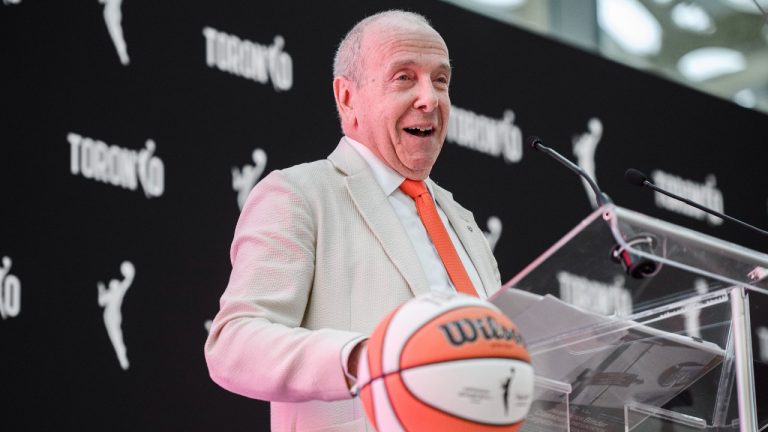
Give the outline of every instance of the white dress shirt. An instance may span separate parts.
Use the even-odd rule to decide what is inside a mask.
[[[446,269],[418,214],[414,200],[399,188],[405,178],[381,161],[372,151],[362,144],[348,137],[344,137],[347,141],[365,160],[371,169],[375,179],[387,196],[389,201],[406,230],[416,252],[432,292],[439,293],[455,293],[456,289],[451,281]],[[478,273],[442,209],[436,204],[437,210],[444,225],[468,275],[480,298],[488,297]],[[430,183],[425,182],[432,197],[433,193]]]

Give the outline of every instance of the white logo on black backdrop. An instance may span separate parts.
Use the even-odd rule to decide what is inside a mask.
[[[164,193],[164,165],[162,160],[154,155],[157,146],[153,140],[148,139],[145,144],[145,148],[138,151],[119,147],[73,133],[68,133],[67,138],[71,146],[70,157],[70,169],[72,174],[131,190],[136,190],[139,183],[147,198],[158,197]]]
[[[758,345],[759,357],[763,362],[768,363],[768,327],[761,326],[756,329],[756,332],[758,340]]]
[[[491,251],[494,251],[502,232],[502,223],[500,219],[495,216],[490,216],[486,222],[488,231],[483,231],[489,244]]]
[[[685,329],[687,334],[692,337],[701,338],[700,326],[700,322],[701,304],[697,304],[687,308],[684,312]],[[708,291],[708,285],[706,280],[698,278],[694,282],[694,288],[697,295],[705,295]]]
[[[475,113],[471,111],[454,106],[452,107],[446,140],[466,148],[494,157],[502,157],[507,163],[515,163],[520,161],[522,157],[522,133],[520,128],[514,124],[515,115],[512,110],[506,110],[501,119],[496,119]]]
[[[121,5],[123,0],[97,0],[104,5],[104,9],[103,14],[106,26],[121,62],[124,65],[128,65],[130,60],[127,51],[127,45],[124,38],[122,26],[122,16]],[[3,4],[19,4],[22,0],[3,0]]]
[[[671,174],[656,169],[651,175],[654,183],[661,188],[724,214],[724,201],[722,192],[716,188],[717,181],[714,174],[707,174],[704,183],[699,183]],[[706,219],[710,225],[721,225],[723,220],[665,195],[656,193],[655,200],[657,207],[697,219],[701,220]]]
[[[291,89],[293,82],[293,69],[291,56],[283,50],[285,46],[285,39],[280,35],[275,35],[272,45],[264,45],[205,26],[202,32],[206,42],[206,64],[210,67],[261,83],[266,84],[271,80],[274,90],[283,91]]]
[[[104,4],[103,16],[109,33],[121,62],[124,65],[128,65],[130,60],[127,51],[127,46],[124,38],[122,26],[122,16],[121,5],[123,0],[99,0],[100,3]]]
[[[588,122],[588,131],[573,137],[573,153],[576,157],[578,166],[584,170],[590,177],[596,181],[595,155],[596,149],[601,139],[603,132],[603,126],[601,121],[597,118],[591,118]],[[597,208],[597,203],[596,198],[588,182],[582,178],[582,182],[593,208]]]
[[[606,283],[593,280],[567,272],[562,271],[557,273],[556,277],[559,283],[560,299],[566,302],[593,312],[609,315],[616,313],[625,316],[632,314],[633,303],[629,290],[623,287],[624,281],[623,276],[615,276],[613,283]]]
[[[19,279],[14,275],[10,274],[12,263],[11,258],[4,256],[2,259],[2,265],[0,268],[0,316],[4,319],[16,317],[20,313],[21,307],[21,284]]]
[[[210,333],[210,330],[212,326],[213,320],[209,319],[204,322],[204,327],[207,333]]]
[[[265,169],[267,162],[267,153],[259,147],[252,152],[252,158],[254,165],[245,164],[241,170],[234,166],[232,169],[232,187],[237,193],[237,200],[239,208],[242,209],[250,191],[258,181]]]
[[[104,308],[103,317],[104,323],[110,340],[116,352],[117,357],[121,367],[126,371],[129,367],[129,362],[127,356],[127,350],[125,345],[121,326],[122,320],[122,315],[121,308],[125,294],[130,287],[134,279],[135,273],[135,267],[130,261],[123,261],[120,268],[123,277],[122,281],[114,279],[109,281],[108,288],[101,282],[97,282],[98,296],[98,304]]]

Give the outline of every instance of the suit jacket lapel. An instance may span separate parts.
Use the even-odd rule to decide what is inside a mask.
[[[364,159],[348,144],[342,139],[338,146],[328,158],[342,173],[346,174],[345,183],[355,205],[391,260],[405,279],[414,295],[430,292],[426,277],[412,244],[401,223],[372,174]]]
[[[482,282],[487,297],[495,292],[499,285],[495,279],[490,259],[482,230],[477,226],[471,213],[461,208],[453,199],[451,194],[432,182],[435,199],[440,207],[446,215],[453,228],[475,267]]]

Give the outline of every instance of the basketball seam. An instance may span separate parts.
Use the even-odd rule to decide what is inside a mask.
[[[485,307],[485,305],[468,305],[464,304],[462,305],[457,305],[442,311],[436,316],[410,332],[401,336],[406,342],[401,349],[398,358],[398,365],[401,364],[403,351],[407,342],[411,337],[446,313],[454,311],[458,309],[469,307]],[[390,329],[391,320],[382,338],[382,358],[384,353],[383,347],[386,345],[386,337]],[[383,357],[382,360],[382,371],[384,370],[383,363]],[[396,312],[391,319],[394,320]]]
[[[370,384],[377,379],[384,378],[391,375],[396,374],[413,369],[418,368],[434,365],[439,365],[439,364],[456,362],[461,361],[486,360],[493,359],[499,359],[519,361],[532,366],[531,363],[525,361],[521,359],[507,357],[493,356],[486,356],[478,358],[461,358],[437,361],[434,361],[429,363],[421,364],[401,369],[380,375],[380,376],[374,379],[368,380],[370,381],[361,388],[364,388]]]
[[[405,389],[411,396],[427,406],[449,416],[466,421],[493,427],[507,427],[515,423],[503,424],[488,423],[467,418],[447,412],[441,408],[435,406],[425,401],[415,394],[409,387],[404,378],[402,381]],[[450,363],[458,361],[466,361],[492,359],[500,359],[513,360],[530,365],[530,363],[517,359],[512,359],[508,357],[484,357],[481,359],[455,359],[430,363],[397,370],[389,373],[384,374],[377,378],[383,380],[390,375],[399,374],[402,372],[417,368],[446,363]],[[403,427],[403,423],[389,394],[387,383],[383,381],[384,388],[387,388],[386,394],[391,410],[399,422],[401,427]],[[373,384],[374,380],[370,380],[363,388]],[[371,389],[371,394],[373,398],[373,389]]]
[[[391,372],[385,372],[384,361],[386,343],[390,333],[392,323],[404,305],[400,305],[392,315],[381,338],[380,357],[380,364],[381,374],[377,377],[369,377],[369,381],[363,386],[361,390],[371,385],[376,379],[382,379],[386,398],[390,407],[390,411],[398,422],[401,428],[405,429],[404,423],[398,412],[390,394],[386,378],[391,375],[398,374],[416,368],[459,361],[476,360],[472,358],[443,360],[413,366],[406,368],[398,368]],[[456,419],[494,428],[504,428],[520,421],[504,424],[489,423],[467,418],[450,413],[419,398],[409,387],[405,380],[401,378],[403,386],[410,396],[427,406],[443,414]],[[405,341],[432,323],[444,314],[463,308],[474,307],[486,308],[491,312],[501,313],[497,309],[481,304],[460,304],[440,311],[439,315],[425,322],[405,335]],[[521,359],[498,356],[488,356],[481,359],[502,359],[519,361],[530,365],[530,362]],[[400,350],[397,362],[398,366],[402,363],[406,342]],[[371,388],[371,400],[374,407],[374,424],[376,417],[373,388]],[[370,356],[369,358],[369,369],[370,367]]]
[[[391,324],[391,319],[382,337],[381,357],[381,367],[382,375],[379,377],[382,378],[382,383],[384,387],[387,400],[389,404],[389,410],[395,417],[400,427],[404,430],[406,429],[403,422],[396,409],[392,399],[390,393],[386,380],[384,379],[388,374],[384,370],[383,358],[385,353],[384,349],[386,345],[385,341],[388,334],[390,330]],[[396,317],[393,315],[392,320]]]
[[[384,348],[386,345],[387,336],[390,332],[391,324],[397,314],[398,311],[392,314],[392,317],[385,330],[381,340],[381,366],[382,374],[380,377],[387,375],[384,371],[385,370],[383,362],[384,352]],[[437,318],[433,318],[428,321],[408,334],[403,335],[402,338],[406,341],[412,336]],[[467,306],[468,305],[458,305],[441,312],[439,316],[444,314]],[[401,348],[398,358],[398,365],[401,364],[403,351]],[[406,305],[403,304],[397,308],[400,309]],[[371,382],[375,377],[370,377]],[[403,343],[403,348],[406,346]]]
[[[388,321],[381,338],[381,344],[379,356],[380,356],[379,360],[380,368],[383,374],[384,370],[383,359],[384,349],[386,337],[389,332],[392,321],[398,313],[406,305],[401,303],[394,311],[387,315]],[[372,411],[373,423],[378,427],[377,417],[376,412],[375,393],[373,388],[371,388],[370,393]],[[373,382],[376,378],[370,376],[371,355],[370,350],[367,350],[369,360],[368,363],[369,373],[368,382],[361,389],[366,387]],[[389,397],[388,391],[385,391],[390,407],[393,407],[392,402]],[[386,382],[383,382],[384,386],[386,390]],[[402,428],[402,423],[398,417],[398,422],[400,422]]]
[[[403,378],[403,387],[411,396],[427,406],[453,418],[493,427],[508,427],[515,423],[503,424],[503,425],[487,423],[467,418],[447,412],[421,399],[413,392]],[[426,322],[411,333],[409,337],[415,334],[435,321],[445,314],[454,310],[466,307],[486,307],[487,305],[460,305],[443,311],[437,316]],[[384,373],[382,377],[395,373],[400,373],[414,368],[431,365],[454,362],[469,359],[451,359],[447,360],[433,362],[423,365],[414,366],[407,368],[399,368],[397,372],[393,372],[389,374]],[[496,356],[488,357],[483,356],[484,359],[508,359],[520,361],[531,364],[522,360]],[[398,365],[402,363],[405,349],[401,349],[398,361]],[[499,311],[489,308],[491,310],[495,312],[500,313]],[[503,317],[510,319],[501,313]],[[389,399],[389,393],[387,390],[387,396]],[[408,342],[402,347],[405,348]],[[390,399],[390,405],[393,406]]]
[[[513,422],[505,424],[500,424],[488,423],[477,420],[467,418],[448,412],[441,408],[437,407],[422,399],[413,392],[408,385],[405,379],[402,379],[403,386],[408,393],[415,399],[427,406],[448,416],[458,419],[482,425],[486,426],[503,428],[511,426],[523,420],[523,419]],[[435,364],[452,362],[457,360],[435,363],[430,363],[429,365]],[[486,357],[489,358],[500,358],[498,357]],[[507,359],[506,357],[500,357]],[[414,367],[407,369],[413,369]],[[421,365],[424,366],[429,366],[427,365]]]
[[[392,322],[395,318],[399,310],[392,315],[392,316],[381,339],[381,366],[382,374],[379,378],[383,379],[394,372],[386,374],[383,361],[384,359],[387,336],[390,332]],[[394,403],[393,403],[386,380],[383,380],[383,384],[386,390],[385,393],[391,409],[390,410],[394,415],[398,422],[401,428],[405,430],[404,423],[399,415]],[[425,327],[431,322],[435,320],[435,317],[413,331],[404,338],[406,341],[412,336]],[[457,305],[440,313],[441,316],[446,313],[467,306],[465,305]],[[401,348],[398,358],[397,364],[400,365],[402,360],[403,349]],[[414,397],[415,397],[408,387],[404,384],[405,389]],[[397,374],[402,370],[398,367]],[[398,309],[402,308],[405,305],[401,305]],[[373,382],[372,378],[369,382]]]

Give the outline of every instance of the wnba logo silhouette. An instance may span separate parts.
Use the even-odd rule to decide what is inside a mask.
[[[523,339],[516,329],[512,328],[507,328],[500,324],[489,315],[482,319],[462,319],[444,324],[438,326],[450,344],[454,346],[460,346],[466,343],[475,342],[480,337],[489,340],[500,340],[513,341],[521,345],[524,345]]]
[[[2,265],[0,268],[0,316],[3,319],[15,317],[20,313],[21,305],[21,284],[18,278],[10,273],[12,261],[9,257],[5,256],[2,259]]]
[[[502,222],[498,217],[494,216],[490,216],[486,222],[488,231],[483,231],[492,252],[495,248],[501,236],[502,230]]]
[[[259,147],[252,152],[252,159],[255,165],[245,165],[241,170],[234,166],[232,169],[232,187],[237,193],[238,208],[242,209],[249,193],[264,172],[267,162],[267,153]]]
[[[103,15],[108,32],[112,40],[121,63],[127,67],[130,61],[127,51],[127,46],[124,38],[122,26],[122,13],[121,8],[122,0],[99,0],[104,6]],[[19,4],[22,0],[3,0],[3,4]]]
[[[122,0],[99,0],[100,3],[104,4],[104,9],[103,14],[106,26],[114,45],[121,63],[126,66],[129,64],[130,60],[127,51],[127,46],[124,38],[122,26],[122,13],[121,8]]]
[[[108,336],[115,350],[121,367],[126,371],[129,367],[129,362],[127,356],[127,350],[123,338],[122,327],[121,329],[122,317],[121,307],[125,295],[134,280],[135,272],[135,267],[130,261],[124,261],[121,265],[120,270],[123,276],[122,280],[112,279],[107,286],[101,282],[97,282],[98,296],[98,304],[104,308],[103,317],[104,322]]]
[[[510,392],[509,392],[511,384],[514,379],[515,373],[515,369],[511,367],[510,372],[510,376],[505,379],[501,384],[503,404],[504,406],[505,415],[509,415],[509,406]]]

